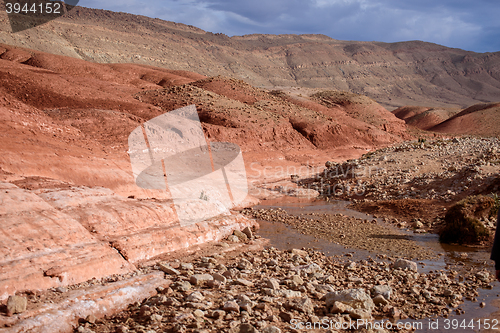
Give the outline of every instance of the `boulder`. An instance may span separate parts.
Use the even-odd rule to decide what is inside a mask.
[[[355,309],[362,309],[372,311],[375,306],[371,298],[368,294],[364,289],[349,289],[345,290],[336,292],[331,292],[325,295],[325,300],[327,307],[334,306],[335,302],[339,302],[349,306]]]
[[[393,267],[396,269],[406,269],[417,272],[418,268],[417,263],[409,260],[402,259],[398,259],[394,264]]]

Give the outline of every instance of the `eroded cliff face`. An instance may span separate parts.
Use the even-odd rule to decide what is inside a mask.
[[[479,102],[494,102],[500,94],[500,52],[480,54],[418,41],[395,43],[361,42],[340,41],[321,35],[253,35],[229,37],[222,34],[213,34],[191,26],[122,13],[78,7],[63,17],[36,28],[12,34],[5,13],[0,22],[0,42],[101,63],[131,63],[144,64],[173,69],[191,71],[209,76],[220,75],[242,79],[256,86],[297,86],[349,91],[366,95],[388,107],[394,108],[407,105],[452,106],[466,107]]]

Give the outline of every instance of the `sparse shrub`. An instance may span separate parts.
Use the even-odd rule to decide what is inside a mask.
[[[485,196],[470,196],[460,201],[450,208],[445,217],[445,226],[440,233],[440,241],[446,243],[471,244],[475,244],[488,239],[490,235],[489,230],[477,219],[484,217],[488,217],[495,204],[495,200],[491,197]]]
[[[498,213],[499,207],[500,209],[500,197],[498,194],[494,193],[492,196],[492,197],[494,201],[493,207],[491,208],[489,216],[490,218],[492,217],[496,217]]]

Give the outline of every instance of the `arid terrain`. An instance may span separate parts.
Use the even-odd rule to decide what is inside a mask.
[[[497,201],[500,183],[499,109],[500,105],[500,53],[478,54],[422,42],[393,43],[344,42],[318,35],[284,36],[258,35],[230,37],[171,22],[78,7],[67,15],[39,27],[14,34],[8,32],[8,21],[0,15],[0,313],[0,332],[289,332],[300,332],[307,323],[347,323],[360,319],[390,322],[458,318],[470,309],[488,309],[483,315],[498,319],[491,296],[496,292],[492,266],[486,258],[497,223],[494,215],[483,214],[478,221],[489,234],[467,248],[452,245],[441,251],[436,236],[444,226],[446,213],[459,201],[480,194]],[[202,222],[181,226],[169,189],[144,189],[136,184],[131,164],[129,134],[154,118],[188,105],[196,107],[206,141],[237,143],[244,158],[249,196],[227,211],[201,196],[185,211]],[[351,212],[335,212],[330,203],[348,204]],[[320,251],[319,245],[339,246],[333,255]],[[276,242],[293,234],[301,242]],[[323,212],[308,211],[309,204],[326,208]],[[297,201],[299,213],[285,206]],[[386,326],[376,332],[397,331]],[[346,329],[329,326],[332,333]],[[291,327],[292,319],[303,326]],[[356,331],[370,331],[365,325]]]
[[[131,63],[149,65],[170,69],[191,71],[211,77],[218,75],[244,80],[248,83],[260,87],[300,87],[353,92],[367,96],[391,109],[406,105],[464,108],[477,103],[496,102],[500,93],[500,52],[480,54],[418,41],[395,43],[361,42],[336,40],[323,35],[250,35],[229,37],[223,34],[215,34],[187,25],[123,13],[77,7],[66,15],[39,27],[12,34],[6,14],[0,11],[0,42],[99,63]]]

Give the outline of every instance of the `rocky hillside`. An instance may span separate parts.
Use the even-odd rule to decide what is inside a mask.
[[[500,93],[500,52],[480,54],[417,41],[397,43],[339,41],[322,35],[252,35],[229,37],[222,34],[214,34],[186,25],[122,13],[78,7],[65,16],[49,23],[30,30],[12,34],[5,13],[0,13],[0,42],[82,59],[99,63],[133,63],[194,72],[209,76],[221,75],[243,80],[255,86],[282,87],[296,86],[348,91],[368,96],[387,107],[394,108],[404,105],[456,106],[464,108],[479,102],[496,102]]]

